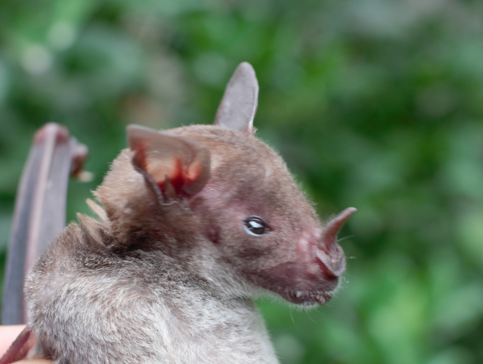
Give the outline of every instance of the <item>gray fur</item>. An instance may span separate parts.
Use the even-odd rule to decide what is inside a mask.
[[[29,302],[30,325],[34,328],[45,351],[50,352],[57,363],[180,363],[277,363],[261,318],[254,304],[242,287],[239,295],[231,295],[223,289],[224,281],[212,281],[200,274],[189,272],[189,268],[160,252],[145,252],[140,250],[120,255],[104,250],[85,228],[72,223],[36,265],[29,277],[27,287]],[[99,234],[110,240],[104,226],[91,222]],[[234,287],[239,286],[241,282],[229,282]]]

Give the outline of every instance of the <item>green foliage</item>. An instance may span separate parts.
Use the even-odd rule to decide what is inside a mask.
[[[315,311],[298,311],[275,302],[259,302],[282,360],[284,364],[307,363],[469,364],[483,362],[483,166],[483,4],[477,1],[305,0],[294,2],[283,0],[142,0],[93,1],[89,0],[0,0],[0,205],[1,251],[5,254],[15,192],[34,130],[50,119],[65,124],[80,141],[88,145],[92,156],[86,167],[97,176],[92,183],[70,183],[68,220],[74,219],[76,211],[87,212],[84,200],[100,181],[110,162],[125,144],[124,126],[132,122],[162,129],[182,124],[211,123],[226,82],[238,63],[247,60],[255,66],[260,83],[259,111],[255,121],[260,136],[280,151],[324,218],[351,205],[359,209],[340,236],[353,236],[341,243],[349,258],[344,284],[334,299]]]

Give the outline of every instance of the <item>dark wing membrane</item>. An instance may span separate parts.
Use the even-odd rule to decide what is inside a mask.
[[[27,163],[24,169],[16,199],[14,216],[8,251],[6,274],[4,285],[2,313],[2,325],[26,324],[27,320],[23,292],[24,277],[38,256],[46,249],[48,245],[65,227],[65,214],[68,178],[72,171],[77,171],[87,154],[87,149],[70,137],[66,128],[54,123],[48,123],[36,133]]]

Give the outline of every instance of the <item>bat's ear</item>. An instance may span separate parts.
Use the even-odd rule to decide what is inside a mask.
[[[127,129],[128,141],[131,150],[135,152],[132,162],[137,171],[143,174],[148,185],[150,185],[162,204],[173,198],[187,197],[198,192],[204,187],[210,176],[210,153],[207,147],[189,138],[167,134],[136,125],[129,125]]]
[[[214,123],[215,125],[219,125],[228,128],[242,131],[253,134],[253,121],[257,107],[258,99],[258,82],[253,68],[248,62],[243,62],[237,68],[234,74],[230,80],[225,90],[223,98],[218,108]]]

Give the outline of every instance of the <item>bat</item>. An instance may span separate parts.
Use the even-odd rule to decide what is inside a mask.
[[[213,125],[193,125],[160,132],[133,124],[127,128],[129,147],[116,158],[103,182],[93,194],[101,205],[89,200],[89,205],[97,215],[96,219],[79,214],[79,223],[71,223],[43,253],[29,272],[25,285],[30,330],[38,338],[28,357],[50,359],[59,364],[96,363],[279,363],[254,300],[258,296],[272,296],[302,307],[321,306],[331,298],[346,267],[344,252],[337,242],[337,234],[356,208],[348,208],[325,223],[321,222],[312,205],[301,191],[279,155],[254,135],[253,120],[257,106],[258,84],[253,68],[247,63],[241,63],[235,72],[226,89]]]

